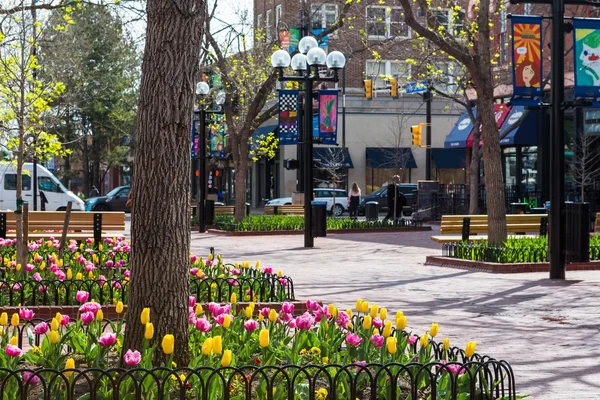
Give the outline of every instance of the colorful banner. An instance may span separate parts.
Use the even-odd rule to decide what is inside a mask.
[[[327,49],[328,47],[328,35],[324,35],[319,41],[319,47]],[[312,31],[312,35],[316,37],[317,36],[322,33],[325,29],[313,29]]]
[[[495,118],[498,129],[500,129],[504,123],[511,110],[511,106],[507,106],[506,104],[494,104],[494,110]],[[467,147],[473,147],[473,137],[475,130],[473,129],[467,141]],[[480,147],[483,146],[483,134],[480,135],[479,143]],[[483,126],[484,125],[480,124],[480,131],[483,131]]]
[[[593,107],[600,108],[600,19],[583,19],[575,18],[573,24],[575,68],[575,99],[590,101],[593,103]]]
[[[298,47],[298,45],[300,38],[300,29],[298,28],[290,28],[289,33],[289,50],[288,48],[289,53],[292,53],[296,51]]]
[[[320,90],[318,95],[319,101],[319,134],[320,142],[326,144],[337,144],[337,126],[338,104],[338,90]]]
[[[289,51],[290,43],[290,32],[288,31],[281,31],[279,34],[279,38],[281,45],[281,47],[285,50]]]
[[[192,122],[192,137],[191,154],[191,158],[194,159],[197,157],[198,151],[198,142],[197,125],[198,121],[194,118]]]
[[[210,134],[210,151],[211,157],[218,158],[225,158],[226,134],[226,124],[223,115],[217,114],[213,114],[209,128]]]
[[[279,90],[279,145],[290,145],[298,143],[298,119],[299,97],[299,90]]]
[[[512,29],[513,89],[511,104],[536,106],[541,104],[543,91],[542,85],[543,75],[542,48],[542,17],[520,16],[515,16],[511,17]]]

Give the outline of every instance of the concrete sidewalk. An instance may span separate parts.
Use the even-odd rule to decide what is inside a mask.
[[[192,253],[206,255],[211,245],[228,262],[247,260],[280,269],[293,278],[297,299],[316,299],[342,307],[353,307],[358,297],[387,308],[391,312],[403,310],[408,319],[408,325],[415,333],[424,333],[433,321],[440,324],[440,339],[448,335],[453,345],[464,347],[469,340],[477,340],[477,352],[509,361],[515,372],[517,387],[520,394],[531,394],[533,399],[556,400],[581,399],[600,399],[600,312],[596,298],[600,293],[600,271],[567,273],[568,281],[550,281],[546,273],[499,275],[422,265],[426,255],[441,255],[441,246],[428,239],[440,229],[434,226],[432,232],[351,234],[341,234],[315,239],[315,249],[303,248],[303,236],[226,237],[221,235],[192,233]]]

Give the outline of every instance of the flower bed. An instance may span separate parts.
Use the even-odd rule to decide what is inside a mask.
[[[294,315],[294,307],[288,303],[282,303],[280,313],[268,308],[256,309],[251,305],[236,311],[236,304],[223,305],[214,303],[202,310],[191,296],[189,305],[190,363],[186,367],[172,364],[175,337],[155,338],[151,310],[147,309],[127,323],[145,323],[145,338],[141,349],[123,349],[123,320],[103,321],[103,307],[95,303],[83,303],[78,316],[57,315],[52,321],[33,323],[34,314],[24,308],[10,318],[5,314],[0,315],[2,334],[0,341],[5,350],[0,353],[0,389],[7,398],[66,398],[87,398],[88,393],[102,394],[102,398],[137,399],[163,398],[246,399],[284,399],[293,398],[334,399],[362,398],[441,399],[459,398],[516,399],[513,373],[508,363],[475,354],[475,342],[468,342],[464,350],[451,346],[447,338],[438,344],[433,339],[439,335],[439,325],[433,324],[428,332],[416,335],[406,330],[406,318],[400,311],[390,320],[386,309],[358,300],[355,312],[339,310],[333,305],[323,307],[309,299],[306,305],[308,311],[301,315]],[[22,351],[23,331],[32,347],[29,351]],[[158,352],[164,352],[167,361],[156,362]]]
[[[129,256],[131,248],[127,241],[107,239],[103,243],[96,247],[91,239],[79,245],[72,240],[62,258],[58,259],[57,253],[58,240],[39,241],[30,243],[28,261],[24,268],[16,263],[15,240],[0,240],[0,306],[32,305],[73,305],[93,299],[101,304],[112,304],[118,301],[127,302],[130,273],[129,268]],[[196,256],[190,256],[190,292],[202,302],[229,301],[234,292],[239,301],[275,302],[294,299],[294,291],[292,279],[283,275],[282,271],[275,272],[272,267],[260,268],[260,262],[253,266],[247,261],[231,264],[224,263],[221,257],[210,254],[205,261]]]

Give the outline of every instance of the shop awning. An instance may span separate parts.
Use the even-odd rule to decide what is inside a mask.
[[[473,129],[473,125],[469,116],[469,115],[466,109],[459,118],[454,127],[446,138],[444,144],[444,148],[448,149],[459,148],[467,148],[467,141]],[[476,110],[474,107],[473,112],[476,116]]]
[[[495,117],[498,129],[500,130],[504,122],[511,111],[511,107],[504,104],[493,104]],[[472,147],[473,143],[474,129],[473,129],[467,141],[467,147]],[[483,135],[481,135],[479,141],[479,145],[483,147]],[[482,129],[481,125],[479,129]]]
[[[375,147],[366,147],[367,167],[371,168],[380,169],[409,168],[418,168],[412,152],[411,148]]]
[[[465,168],[466,162],[466,150],[462,149],[453,149],[435,148],[431,148],[433,162],[435,163],[435,168],[440,169],[460,169]]]
[[[313,160],[315,163],[317,168],[329,168],[333,167],[338,168],[354,168],[351,157],[347,148],[335,147],[313,147]]]
[[[500,132],[501,138],[507,130],[522,117],[525,112],[526,114],[520,126],[514,129],[499,141],[502,146],[525,145],[537,145],[537,116],[535,110],[527,110],[522,106],[514,106],[505,121]]]

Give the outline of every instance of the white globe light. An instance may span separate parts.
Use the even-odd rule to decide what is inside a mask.
[[[327,55],[327,61],[326,61],[328,69],[340,69],[344,68],[346,61],[345,57],[342,52],[337,51],[333,51]]]
[[[284,50],[276,50],[278,51],[274,52],[271,58],[271,62],[273,67],[276,68],[287,68],[290,64],[290,56],[288,52]]]
[[[226,100],[226,94],[223,90],[219,91],[215,97],[215,103],[220,106],[224,104]]]
[[[309,65],[314,65],[319,66],[326,65],[327,54],[325,52],[322,48],[317,47],[310,49],[307,55],[307,61]]]
[[[205,95],[209,93],[210,89],[209,85],[205,82],[202,81],[197,84],[196,90],[196,94],[201,95]]]
[[[295,71],[303,71],[307,70],[307,59],[306,55],[299,53],[292,57],[291,64],[292,69]]]
[[[314,48],[318,47],[318,43],[316,39],[311,36],[307,36],[302,38],[299,42],[298,46],[299,52],[303,54],[307,54],[312,48]]]

